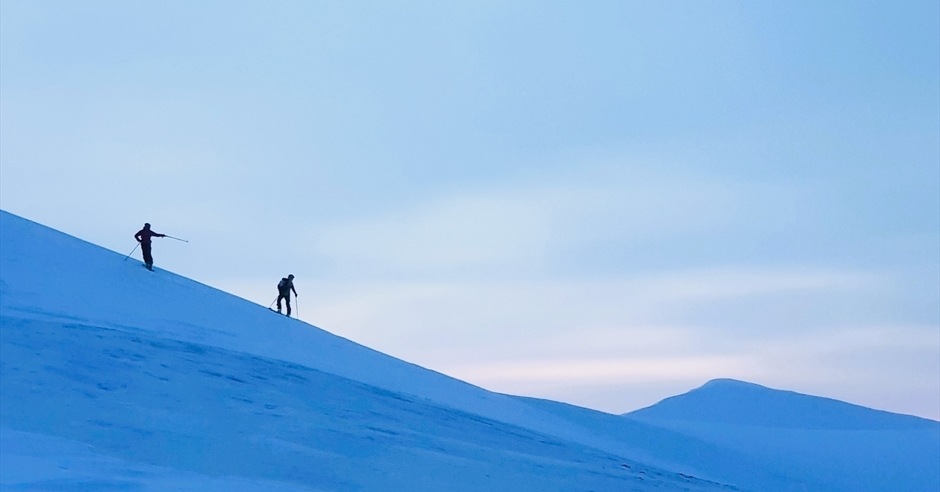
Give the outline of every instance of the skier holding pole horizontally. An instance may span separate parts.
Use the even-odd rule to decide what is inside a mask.
[[[165,237],[164,234],[157,233],[151,230],[151,226],[149,223],[145,223],[142,229],[136,233],[134,237],[139,243],[141,248],[145,266],[148,270],[153,271],[153,260],[151,252],[151,237]]]
[[[293,284],[294,275],[290,274],[287,278],[282,278],[278,284],[277,312],[281,314],[281,301],[283,298],[286,302],[286,315],[290,318],[291,312],[290,295],[292,290],[295,296],[298,296]]]

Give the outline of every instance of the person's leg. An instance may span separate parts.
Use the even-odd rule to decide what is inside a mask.
[[[280,313],[281,313],[282,308],[281,306],[281,302],[282,298],[284,298],[283,294],[279,294],[277,298],[277,312]]]
[[[285,296],[286,306],[286,315],[289,317],[291,314],[291,312],[290,295],[286,295],[288,296]]]
[[[151,268],[153,264],[153,260],[151,252],[151,244],[147,243],[141,243],[141,248],[145,265],[149,268]]]

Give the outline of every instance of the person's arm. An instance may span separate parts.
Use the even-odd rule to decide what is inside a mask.
[[[294,293],[295,297],[298,296],[296,289],[295,289],[293,284],[291,284],[291,289]]]
[[[139,230],[134,236],[137,241],[140,242],[142,241],[141,233]]]
[[[164,237],[167,235],[153,232],[152,235],[152,236],[159,237]]]

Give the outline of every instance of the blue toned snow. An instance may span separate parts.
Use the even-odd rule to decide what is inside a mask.
[[[712,381],[685,394],[666,399],[650,407],[626,414],[630,419],[658,426],[740,452],[761,466],[783,476],[798,476],[826,491],[940,491],[940,422],[867,408],[831,399],[778,390],[736,380],[722,379]]]
[[[887,414],[872,420],[856,406],[814,407],[816,400],[780,399],[762,417],[774,420],[764,428],[733,414],[731,420],[683,421],[682,409],[659,414],[647,409],[629,418],[558,403],[497,394],[380,353],[299,321],[279,316],[258,305],[160,269],[148,273],[138,261],[0,211],[0,490],[293,491],[711,491],[728,490],[783,491],[889,490],[936,490],[936,476],[923,469],[925,460],[937,459],[937,422]],[[809,438],[822,449],[840,448],[847,433],[859,433],[869,449],[881,452],[888,445],[899,448],[872,461],[848,454],[826,458],[804,446]],[[888,477],[871,486],[829,475],[867,467]],[[825,417],[804,429],[779,424],[790,418],[787,408]],[[719,408],[745,393],[721,393],[697,408]],[[852,426],[832,427],[847,420]]]

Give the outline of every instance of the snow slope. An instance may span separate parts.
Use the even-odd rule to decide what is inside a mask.
[[[549,401],[497,394],[371,350],[302,322],[278,316],[263,307],[165,271],[147,272],[138,262],[0,210],[0,490],[439,491],[617,491],[677,490],[839,491],[822,471],[844,471],[817,454],[796,462],[786,452],[806,453],[802,446],[782,447],[773,441],[793,434],[782,433],[759,440],[737,432],[740,421],[699,422],[680,419],[687,414],[637,414],[628,418]],[[921,490],[935,481],[904,475],[935,455],[936,449],[897,439],[899,462],[868,465],[889,475],[902,490]],[[917,425],[899,431],[935,436],[935,427]],[[736,393],[707,404],[718,408],[741,395]],[[787,401],[766,418],[783,419]],[[728,432],[707,425],[737,425]],[[808,467],[779,466],[778,459]]]
[[[762,467],[779,475],[799,477],[825,490],[851,492],[940,491],[940,422],[867,408],[831,399],[772,389],[755,384],[726,379],[712,381],[685,394],[665,399],[656,405],[627,414],[632,423],[641,422],[654,425],[740,452]]]
[[[152,274],[131,259],[4,212],[0,212],[0,486],[4,490],[354,490],[720,490],[723,486],[680,474],[682,467],[667,469],[635,461],[643,452],[508,396],[496,394],[371,350],[301,322],[276,315],[265,308],[159,269]]]

